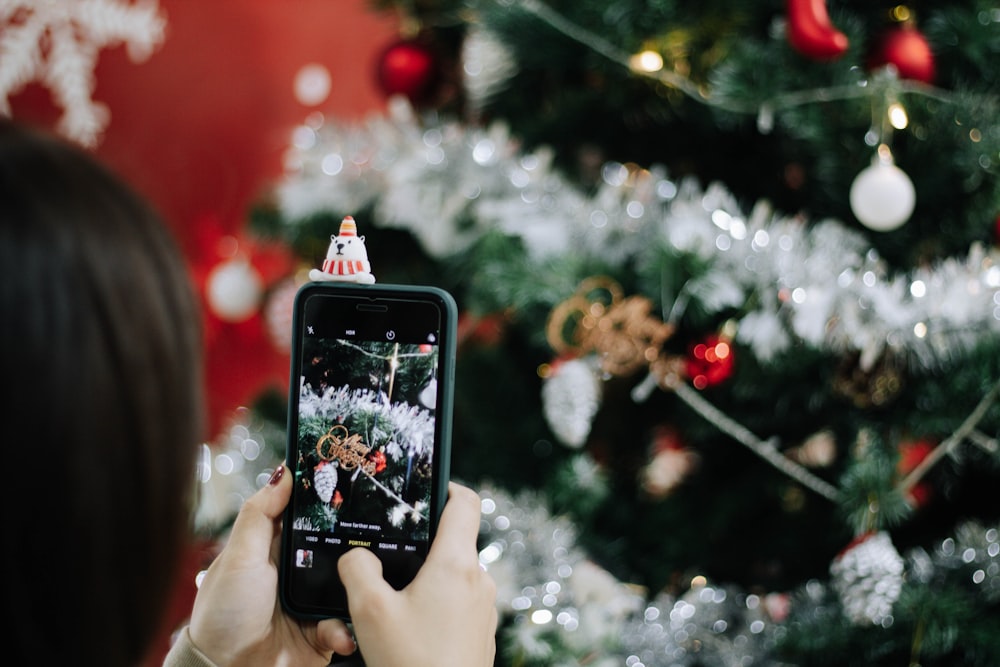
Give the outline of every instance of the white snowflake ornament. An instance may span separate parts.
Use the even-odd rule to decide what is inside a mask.
[[[0,114],[10,115],[9,97],[29,83],[37,81],[47,87],[63,111],[57,129],[67,137],[87,146],[95,145],[110,119],[110,113],[105,105],[95,102],[91,97],[95,87],[94,72],[99,49],[124,43],[132,62],[144,61],[164,39],[166,22],[154,0],[137,0],[131,3],[127,0],[0,0]]]

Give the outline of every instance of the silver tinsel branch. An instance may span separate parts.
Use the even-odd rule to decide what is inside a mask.
[[[379,414],[374,433],[367,434],[370,441],[387,441],[386,452],[395,457],[424,454],[433,441],[434,423],[432,415],[427,409],[403,403],[387,404],[383,395],[373,390],[360,388],[353,389],[346,385],[341,387],[329,387],[318,393],[309,384],[300,385],[300,417],[303,421],[315,417],[320,417],[332,423],[342,422],[349,416],[359,412]]]
[[[796,591],[750,592],[735,586],[714,583],[695,573],[690,577],[690,587],[677,594],[649,593],[620,580],[590,560],[576,542],[577,532],[570,519],[548,513],[545,499],[532,492],[513,494],[488,486],[481,489],[482,511],[480,560],[498,584],[498,609],[505,622],[501,639],[506,653],[525,664],[651,667],[702,665],[713,667],[783,666],[775,649],[787,632],[785,622],[793,615],[800,621],[816,618],[826,622],[849,611],[837,600],[853,600],[888,586],[931,585],[945,576],[958,576],[987,601],[1000,600],[1000,529],[975,523],[963,524],[929,551],[918,548],[886,570],[865,567],[857,572],[858,590],[850,590],[850,582],[841,579],[835,592],[829,584],[812,579]],[[899,593],[885,598],[877,613],[877,622],[885,628],[893,624],[892,604]]]
[[[712,585],[702,577],[693,576],[691,588],[679,597],[663,594],[649,598],[646,592],[619,580],[589,559],[576,543],[576,531],[569,519],[548,514],[543,498],[526,492],[514,497],[498,489],[481,489],[483,513],[480,560],[498,583],[498,603],[501,614],[510,622],[503,637],[508,653],[548,665],[629,665],[633,667],[665,665],[741,665],[774,663],[747,662],[767,653],[780,629],[770,618],[766,599],[728,587]]]
[[[511,493],[485,484],[481,489],[480,560],[498,584],[497,606],[504,621],[501,640],[507,653],[524,657],[531,664],[573,667],[667,667],[693,665],[728,667],[751,665],[779,667],[785,664],[773,655],[775,646],[786,633],[785,621],[793,612],[800,621],[814,619],[827,623],[844,613],[830,583],[811,580],[795,591],[751,592],[735,586],[711,582],[693,572],[688,589],[677,594],[646,591],[622,581],[591,560],[577,541],[578,531],[570,519],[550,513],[545,498],[534,492]],[[285,434],[243,409],[217,443],[205,448],[197,513],[202,530],[217,530],[231,521],[244,499],[265,484],[280,456]],[[914,549],[906,555],[902,586],[932,586],[957,578],[978,597],[988,602],[1000,601],[1000,527],[971,522],[958,525],[954,534],[925,549]],[[596,466],[579,457],[573,469],[585,494],[600,493]],[[879,617],[881,625],[892,625],[892,612]],[[898,583],[898,573],[890,573],[892,584]]]
[[[673,307],[696,300],[707,313],[738,307],[736,341],[766,363],[800,343],[837,353],[860,352],[862,369],[868,369],[888,350],[913,367],[936,368],[986,337],[1000,334],[1000,269],[995,252],[973,245],[965,258],[951,258],[904,273],[892,273],[860,233],[835,220],[809,221],[775,214],[764,200],[746,213],[720,183],[703,188],[690,181],[675,183],[661,168],[604,164],[600,187],[590,195],[554,171],[547,151],[523,152],[504,126],[472,127],[434,117],[420,119],[404,101],[396,100],[389,113],[356,126],[314,120],[297,129],[287,161],[288,173],[277,189],[278,204],[289,225],[321,212],[343,213],[371,207],[376,225],[408,228],[431,255],[441,258],[458,253],[492,229],[521,239],[539,269],[556,257],[572,255],[646,266],[661,261],[663,250],[697,257],[709,269],[689,282]]]

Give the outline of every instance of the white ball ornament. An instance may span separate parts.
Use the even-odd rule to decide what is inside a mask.
[[[885,232],[895,230],[906,222],[914,210],[916,198],[914,185],[905,172],[893,164],[891,159],[877,158],[872,165],[866,168],[859,173],[852,184],[849,195],[852,211],[859,221],[872,230]]]
[[[321,64],[312,63],[304,66],[297,73],[294,80],[294,93],[297,100],[305,106],[315,106],[325,101],[329,96],[332,85],[332,80],[329,70]]]
[[[234,259],[220,263],[211,270],[206,281],[206,297],[210,308],[214,314],[222,320],[229,322],[241,322],[252,316],[259,308],[263,291],[263,280],[255,268],[246,259]]]
[[[419,400],[425,407],[433,409],[436,407],[437,401],[437,382],[436,378],[431,378],[429,382],[419,394]]]

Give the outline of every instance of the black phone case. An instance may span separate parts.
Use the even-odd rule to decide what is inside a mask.
[[[382,299],[432,301],[441,311],[438,364],[435,442],[432,455],[433,487],[429,529],[428,546],[433,540],[442,509],[447,498],[447,488],[450,476],[452,420],[456,350],[457,307],[451,295],[438,287],[384,284],[366,285],[314,282],[303,285],[296,294],[293,313],[293,339],[291,357],[287,431],[286,466],[293,475],[298,467],[298,411],[299,385],[302,362],[303,321],[305,304],[310,297],[317,295],[376,301]],[[279,568],[279,596],[284,609],[293,616],[306,619],[338,618],[349,620],[348,608],[312,606],[305,608],[295,603],[289,589],[295,553],[292,545],[294,496],[283,514]]]

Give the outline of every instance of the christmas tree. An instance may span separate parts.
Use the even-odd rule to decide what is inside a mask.
[[[404,33],[379,59],[379,83],[392,100],[386,113],[352,125],[310,116],[294,134],[287,174],[252,217],[254,232],[292,246],[305,268],[320,264],[329,234],[344,215],[356,217],[380,282],[431,283],[452,291],[462,310],[452,474],[484,495],[481,559],[499,583],[499,665],[1000,665],[1000,510],[995,491],[1000,478],[1000,181],[1000,9],[985,0],[915,1],[905,5],[857,0],[682,3],[678,0],[384,0],[378,8],[403,12]],[[282,419],[281,400],[261,402],[257,415]],[[270,297],[279,313],[288,291]]]

